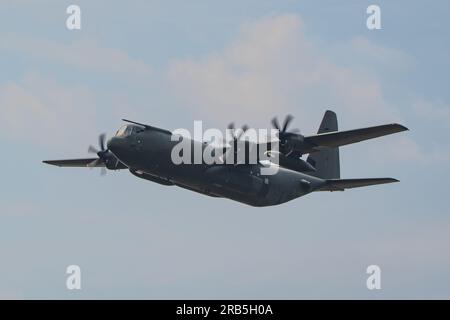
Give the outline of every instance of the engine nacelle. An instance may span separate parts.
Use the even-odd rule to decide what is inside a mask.
[[[287,149],[302,150],[304,146],[304,136],[299,134],[291,134],[286,139],[285,147],[289,148]]]
[[[117,159],[111,152],[107,152],[107,153],[103,155],[103,160],[107,169],[114,170],[125,169],[129,168],[126,166]]]
[[[269,155],[270,157],[275,159],[276,156],[278,156],[278,164],[282,167],[292,170],[300,172],[314,172],[317,170],[312,165],[305,161],[299,158],[285,156],[283,153],[276,151],[269,151]]]

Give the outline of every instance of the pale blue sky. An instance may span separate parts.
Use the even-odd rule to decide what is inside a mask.
[[[450,76],[450,4],[446,1],[132,1],[125,4],[121,1],[18,1],[0,6],[0,118],[0,141],[3,151],[0,190],[0,297],[7,298],[312,298],[450,298],[450,226],[448,189],[450,152],[450,94],[448,87]],[[334,193],[316,193],[273,208],[254,208],[224,199],[214,199],[174,187],[168,188],[135,178],[126,171],[110,172],[102,178],[96,170],[63,169],[42,165],[41,159],[84,157],[89,144],[95,144],[101,131],[112,135],[125,117],[170,129],[193,127],[193,120],[203,120],[206,126],[225,127],[231,120],[257,127],[267,126],[272,116],[291,113],[296,117],[294,124],[307,134],[315,131],[326,108],[336,110],[342,130],[397,121],[411,128],[409,132],[341,148],[341,177],[396,177],[401,183]],[[82,291],[70,293],[65,287],[65,268],[72,263],[82,268]],[[82,31],[68,31],[65,27],[67,5],[79,4],[82,11]],[[365,268],[372,263],[382,268],[382,291],[367,291]],[[382,31],[366,30],[366,7],[376,2],[382,9]]]

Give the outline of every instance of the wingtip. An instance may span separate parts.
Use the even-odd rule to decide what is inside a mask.
[[[409,127],[408,129],[406,126],[396,123],[393,124],[398,127],[400,132],[403,131],[409,131]]]
[[[48,165],[52,165],[57,166],[56,164],[49,160],[44,160],[41,162]]]

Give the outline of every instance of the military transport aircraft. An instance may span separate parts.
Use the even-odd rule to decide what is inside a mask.
[[[407,130],[404,126],[396,123],[344,131],[338,131],[337,117],[333,111],[326,111],[317,134],[305,136],[287,128],[294,117],[288,115],[281,127],[276,117],[270,122],[278,132],[279,145],[278,150],[271,151],[270,146],[267,152],[277,152],[278,160],[277,166],[278,172],[272,175],[262,175],[261,170],[267,163],[257,162],[252,164],[240,163],[231,165],[225,164],[175,164],[171,159],[172,148],[179,142],[171,140],[172,132],[160,128],[123,119],[127,124],[121,127],[105,146],[105,134],[99,136],[100,151],[90,145],[89,152],[97,154],[97,158],[43,161],[44,163],[63,167],[101,167],[104,172],[108,169],[112,170],[127,169],[135,176],[167,186],[177,186],[210,196],[226,198],[257,207],[277,205],[294,199],[315,191],[343,191],[347,189],[386,183],[399,182],[394,178],[386,178],[340,179],[339,147],[345,145]],[[192,145],[201,144],[200,148],[205,148],[205,143],[191,140]],[[300,158],[303,154],[308,154],[306,161]],[[235,136],[234,141],[238,140],[240,136]],[[249,128],[244,127],[241,133]],[[233,124],[228,127],[234,129]]]

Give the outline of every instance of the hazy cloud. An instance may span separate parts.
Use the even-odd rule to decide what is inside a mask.
[[[367,66],[378,67],[380,63],[385,66],[388,65],[391,67],[400,68],[404,68],[409,66],[413,64],[411,57],[402,51],[394,48],[391,48],[377,44],[362,36],[355,36],[351,41],[351,49],[354,53],[350,57],[354,59],[355,55],[358,55],[358,58],[364,60]],[[348,55],[348,50],[343,49]],[[375,62],[376,66],[373,65]]]
[[[213,52],[201,58],[184,59],[173,61],[169,73],[169,78],[178,97],[183,102],[199,108],[203,114],[208,114],[212,117],[224,117],[228,119],[247,119],[261,123],[276,114],[284,114],[288,112],[301,116],[303,125],[312,121],[316,127],[323,111],[328,108],[344,113],[346,118],[361,124],[398,120],[396,110],[385,101],[380,85],[377,80],[355,68],[344,66],[334,63],[305,36],[302,21],[298,15],[288,14],[263,18],[255,22],[244,25],[235,39],[220,52]],[[370,50],[375,47],[365,40],[359,39],[354,43],[358,50]],[[391,57],[401,55],[385,49]],[[382,51],[381,47],[376,47],[378,51]],[[349,50],[355,50],[353,45]]]
[[[430,121],[436,121],[442,123],[448,127],[450,126],[450,106],[442,101],[430,101],[420,98],[414,102],[413,106],[413,110],[416,114],[416,115],[422,119]]]
[[[31,72],[18,82],[11,82],[0,85],[0,116],[2,120],[0,131],[3,139],[9,141],[19,141],[41,145],[52,146],[69,147],[69,142],[84,140],[90,142],[97,133],[95,127],[96,118],[95,99],[93,93],[87,88],[80,86],[64,86],[49,78]]]
[[[28,37],[18,34],[1,34],[0,49],[16,52],[27,57],[51,62],[55,62],[84,70],[102,72],[125,74],[137,76],[147,76],[151,74],[151,67],[142,61],[132,58],[126,52],[116,48],[107,47],[101,46],[96,39],[87,37],[78,38],[72,42],[68,43],[60,43],[43,38],[39,39]]]
[[[437,145],[434,143],[425,147],[423,147],[407,135],[400,135],[386,140],[370,148],[370,153],[377,162],[381,162],[387,164],[394,162],[408,164],[406,163],[417,165],[419,164],[424,165],[430,165],[450,161],[450,149]],[[388,156],[379,156],[381,155],[390,155]]]

